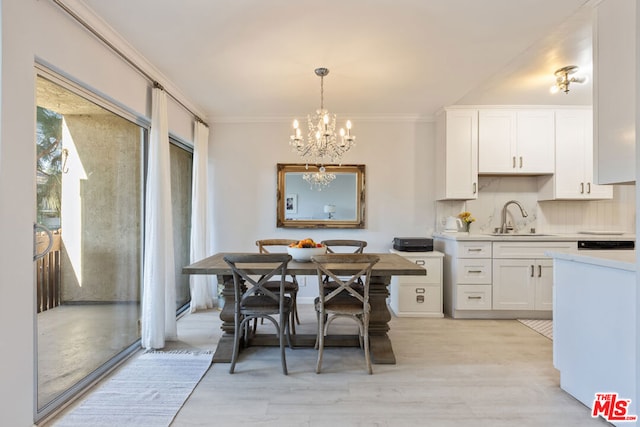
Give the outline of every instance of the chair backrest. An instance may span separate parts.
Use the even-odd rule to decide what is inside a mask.
[[[327,253],[340,253],[343,252],[337,249],[341,247],[346,248],[354,248],[351,253],[361,254],[367,245],[367,241],[357,240],[333,239],[335,240],[323,240],[321,243],[327,247]]]
[[[256,243],[259,249],[259,253],[265,254],[278,252],[279,253],[286,253],[287,251],[286,249],[290,244],[298,242],[297,240],[287,239],[264,239],[262,240],[257,240]],[[272,246],[271,250],[267,248]],[[274,250],[275,247],[278,250]]]
[[[234,291],[236,304],[240,303],[252,296],[257,295],[264,295],[279,303],[282,310],[284,290],[284,278],[286,274],[288,263],[292,258],[289,254],[229,254],[224,257],[224,261],[231,267],[234,280]],[[275,276],[280,276],[280,288],[279,292],[273,292],[262,286]],[[256,264],[263,268],[267,265],[271,271],[256,278],[257,273],[255,272]]]
[[[327,254],[314,256],[310,259],[315,265],[317,269],[319,288],[319,297],[323,303],[345,292],[360,300],[368,310],[369,291],[370,279],[372,268],[380,259],[377,255],[359,254]],[[323,276],[328,277],[334,285],[329,292],[325,293],[326,281],[323,280]],[[353,286],[359,283],[364,287],[358,289]]]

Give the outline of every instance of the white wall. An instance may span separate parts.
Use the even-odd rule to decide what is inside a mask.
[[[298,239],[310,237],[316,240],[342,238],[367,240],[369,252],[387,252],[391,247],[393,237],[429,236],[432,232],[435,221],[433,153],[434,155],[435,124],[411,121],[378,121],[353,119],[357,145],[343,159],[344,164],[366,164],[366,224],[363,230],[322,229],[318,230],[276,228],[276,215],[277,163],[302,163],[297,155],[291,151],[288,142],[291,131],[291,122],[247,123],[215,123],[212,127],[209,150],[210,162],[213,172],[211,185],[215,206],[212,222],[215,226],[213,251],[256,251],[255,240],[267,238],[287,238]],[[314,288],[301,291],[301,296],[318,291]]]

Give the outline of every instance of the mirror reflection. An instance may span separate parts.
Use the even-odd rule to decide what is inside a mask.
[[[318,166],[299,164],[278,164],[278,190],[277,227],[313,228],[364,228],[364,165],[325,166],[325,174],[332,174],[336,177],[325,185],[315,185],[305,179],[305,175],[318,173]]]

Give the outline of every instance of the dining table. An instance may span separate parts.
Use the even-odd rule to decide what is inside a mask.
[[[381,259],[373,267],[370,279],[370,323],[369,327],[371,359],[374,364],[395,364],[396,360],[389,335],[391,315],[387,305],[388,289],[392,276],[423,276],[427,274],[424,268],[399,255],[391,253],[375,253]],[[234,319],[234,287],[232,270],[224,260],[225,256],[232,252],[220,252],[182,268],[183,274],[194,274],[217,275],[219,283],[223,283],[222,296],[224,304],[220,313],[222,333],[213,357],[213,362],[222,363],[231,363],[235,328]],[[333,346],[342,347],[351,346],[360,347],[360,341],[357,334],[328,334],[325,339],[325,346]],[[318,276],[314,263],[291,260],[287,268],[288,273],[298,276]],[[245,345],[277,346],[279,343],[276,334],[264,334],[260,333],[252,336]],[[315,347],[316,334],[298,334],[291,335],[292,347]],[[258,275],[269,273],[273,267],[257,264],[251,267],[251,273]],[[336,270],[338,274],[348,275],[355,273],[346,269],[344,271]]]

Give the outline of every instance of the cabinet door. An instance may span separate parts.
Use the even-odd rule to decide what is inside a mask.
[[[479,111],[478,156],[478,173],[515,173],[517,164],[516,160],[516,112],[513,110],[490,109]]]
[[[493,301],[492,308],[495,310],[534,310],[535,288],[535,260],[519,259],[498,259],[493,261]]]
[[[556,161],[555,184],[555,198],[570,199],[578,199],[583,198],[586,190],[585,177],[585,165],[587,161],[586,154],[588,147],[589,136],[592,132],[588,126],[586,116],[591,114],[588,110],[557,110],[556,115]]]
[[[584,197],[588,199],[613,199],[613,187],[610,185],[599,185],[595,183],[594,174],[594,167],[593,124],[593,114],[589,113],[585,118],[586,135],[584,145],[584,178],[585,186]]]
[[[557,110],[556,115],[556,150],[555,199],[609,199],[613,197],[613,190],[611,186],[605,185],[598,185],[594,183],[593,172],[594,168],[593,159],[593,119],[591,110]]]
[[[447,112],[446,140],[447,160],[447,193],[457,195],[466,199],[477,199],[478,151],[478,119],[476,110],[468,111],[453,111]]]
[[[553,260],[549,259],[539,259],[535,261],[535,269],[534,273],[536,281],[535,286],[535,299],[534,310],[547,310],[551,311],[553,308]]]
[[[516,170],[519,173],[554,173],[555,167],[554,157],[555,135],[555,127],[554,110],[526,110],[517,112],[517,137]]]
[[[448,110],[438,118],[437,129],[436,164],[436,183],[437,199],[442,200],[450,199],[455,200],[461,200],[476,199],[478,190],[478,112],[474,109],[462,109],[460,110]]]
[[[605,184],[635,182],[636,167],[635,163],[636,103],[636,12],[637,2],[633,0],[603,0],[597,4],[595,15],[593,46],[594,50],[593,61],[594,82],[593,86],[596,140],[595,147],[596,183]]]

